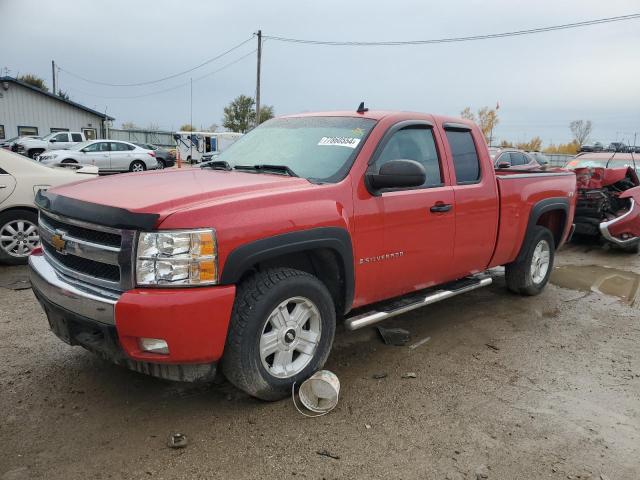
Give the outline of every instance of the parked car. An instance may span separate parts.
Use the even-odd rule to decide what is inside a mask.
[[[533,159],[542,167],[540,168],[546,168],[550,163],[550,161],[548,157],[544,153],[537,151],[528,151],[530,152],[526,152],[529,156],[534,158]]]
[[[36,136],[18,136],[8,139],[0,141],[0,148],[9,149],[7,150],[12,150],[12,147],[15,143],[16,142],[21,139],[39,139],[42,137]]]
[[[580,152],[600,152],[604,150],[604,145],[600,142],[596,142],[592,144],[585,144],[581,145],[580,150]]]
[[[468,120],[416,113],[366,111],[315,113],[273,119],[252,130],[205,167],[106,178],[38,193],[43,249],[29,257],[33,291],[47,313],[53,332],[71,345],[81,345],[121,365],[162,378],[185,381],[211,381],[219,365],[232,384],[258,398],[272,400],[291,394],[291,388],[322,367],[331,349],[337,322],[353,330],[492,283],[486,269],[504,264],[506,287],[522,295],[539,295],[550,277],[556,252],[570,234],[575,204],[576,181],[573,172],[495,171],[481,130]],[[81,224],[62,239],[53,232]],[[77,248],[90,240],[92,249]]]
[[[175,153],[175,149],[170,150],[156,145],[150,144],[133,142],[133,144],[145,149],[154,151],[156,155],[156,159],[158,163],[158,169],[161,169],[173,167],[175,164],[176,158]]]
[[[61,163],[77,163],[85,165],[96,165],[101,173],[130,171],[135,172],[158,169],[158,164],[154,151],[145,149],[128,142],[111,140],[95,140],[78,144],[66,150],[52,150],[38,156],[37,160],[46,165]]]
[[[575,172],[577,181],[577,203],[575,220],[576,234],[600,238],[614,246],[631,253],[640,253],[640,161],[633,154],[601,153],[580,154],[565,166]]]
[[[519,170],[537,170],[541,169],[541,164],[537,162],[534,157],[521,150],[509,148],[504,148],[490,147],[489,152],[494,164],[494,167],[498,169],[511,168]]]
[[[15,142],[12,147],[12,151],[32,158],[36,157],[45,151],[54,149],[58,150],[67,149],[77,144],[86,140],[85,135],[81,132],[54,132],[41,138],[23,138]]]
[[[4,150],[0,150],[0,263],[17,264],[26,263],[28,255],[39,243],[39,236],[37,226],[38,216],[34,201],[35,194],[41,190],[90,178],[97,175],[97,169],[89,167],[82,169],[71,170],[64,168],[52,168],[44,166],[23,156]]]
[[[627,145],[622,142],[611,142],[606,149],[607,152],[614,152],[625,153],[629,150],[628,149]]]

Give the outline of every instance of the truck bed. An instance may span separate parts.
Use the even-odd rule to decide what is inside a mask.
[[[517,256],[524,240],[533,206],[542,201],[548,205],[560,203],[566,204],[568,199],[569,209],[566,218],[573,218],[573,212],[575,208],[575,199],[576,181],[574,172],[561,170],[547,171],[520,171],[513,169],[499,169],[495,171],[497,180],[500,213],[499,218],[496,246],[490,267],[497,266],[512,262]],[[557,248],[565,241],[569,233],[571,225],[567,225],[558,242]]]

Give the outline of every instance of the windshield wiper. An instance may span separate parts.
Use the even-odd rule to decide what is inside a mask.
[[[256,165],[236,165],[234,168],[237,170],[254,170],[259,172],[262,171],[273,173],[285,174],[294,177],[299,177],[296,173],[287,166],[283,165],[263,164],[258,164]]]
[[[230,171],[233,169],[232,168],[228,162],[221,160],[215,160],[211,161],[205,162],[200,165],[200,168],[210,168],[216,170],[221,170]]]

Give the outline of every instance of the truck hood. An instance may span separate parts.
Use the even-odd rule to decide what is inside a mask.
[[[285,191],[313,188],[315,186],[305,179],[279,175],[210,170],[195,168],[186,168],[167,171],[125,174],[99,178],[76,184],[52,189],[51,193],[81,201],[123,209],[135,213],[147,213],[159,215],[158,222],[175,212],[200,204],[217,202],[223,199],[227,201],[238,200]]]

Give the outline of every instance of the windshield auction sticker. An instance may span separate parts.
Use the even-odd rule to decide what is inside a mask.
[[[350,148],[355,149],[361,140],[359,138],[341,137],[322,137],[317,145],[322,146],[341,146]]]

